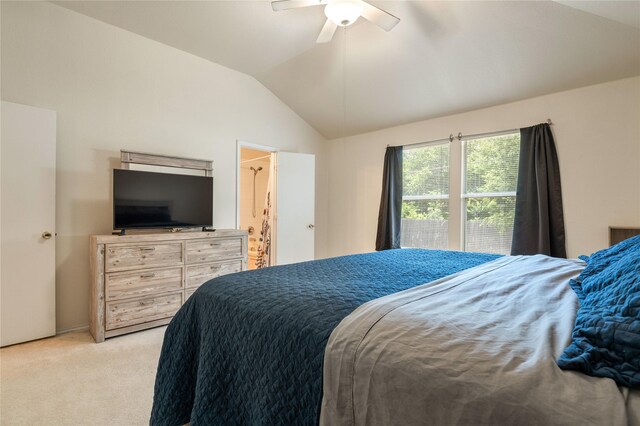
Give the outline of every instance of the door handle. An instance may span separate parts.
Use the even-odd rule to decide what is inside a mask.
[[[310,229],[314,229],[314,224],[309,224],[308,227]]]
[[[52,236],[51,232],[47,231],[46,231],[42,233],[41,236],[43,239],[48,240],[52,238]]]

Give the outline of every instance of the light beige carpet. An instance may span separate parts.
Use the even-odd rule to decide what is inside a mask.
[[[87,332],[77,332],[0,349],[0,425],[97,425],[111,426],[148,425],[152,401],[155,375],[165,327],[154,329],[109,339],[103,343],[96,344]]]

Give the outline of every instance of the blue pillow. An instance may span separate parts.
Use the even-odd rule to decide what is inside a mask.
[[[560,368],[581,371],[591,376],[612,378],[620,385],[631,387],[640,387],[640,236],[636,236],[608,249],[597,252],[588,258],[587,265],[578,278],[570,283],[580,300],[580,304],[572,337],[572,341],[558,360]]]
[[[586,261],[587,265],[578,278],[570,281],[571,286],[577,294],[581,302],[584,296],[581,286],[581,281],[587,277],[595,275],[618,260],[628,252],[638,248],[640,241],[640,235],[633,237],[625,240],[613,246],[594,253],[590,256],[579,256],[580,259]]]

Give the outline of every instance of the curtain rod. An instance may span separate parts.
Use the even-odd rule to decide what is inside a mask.
[[[512,133],[516,132],[520,130],[518,127],[514,129],[510,129],[498,131],[481,133],[474,134],[468,135],[463,135],[460,131],[457,136],[450,134],[449,138],[418,142],[409,144],[399,145],[404,147],[413,146],[433,144],[440,142],[453,142],[454,139],[462,140],[463,138],[472,139],[488,136],[494,136],[504,134]],[[547,119],[546,124],[553,125],[552,119]],[[392,146],[389,143],[387,146],[388,147]]]

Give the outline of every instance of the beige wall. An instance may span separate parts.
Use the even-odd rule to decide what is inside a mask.
[[[236,140],[274,147],[281,150],[317,154],[316,254],[325,255],[326,209],[326,175],[324,139],[255,79],[178,50],[92,19],[47,2],[29,2],[15,3],[2,1],[1,6],[1,96],[3,100],[56,110],[58,115],[57,152],[57,272],[57,322],[59,331],[88,324],[89,273],[88,252],[88,235],[111,232],[111,169],[118,166],[119,149],[126,149],[215,160],[214,226],[218,228],[236,227]]]
[[[636,77],[441,118],[419,122],[352,137],[330,141],[330,172],[329,255],[372,251],[374,247],[380,194],[384,151],[387,144],[399,145],[448,137],[450,133],[469,134],[496,131],[533,125],[551,118],[559,155],[563,193],[568,255],[573,258],[608,246],[608,225],[640,226],[640,77]]]

